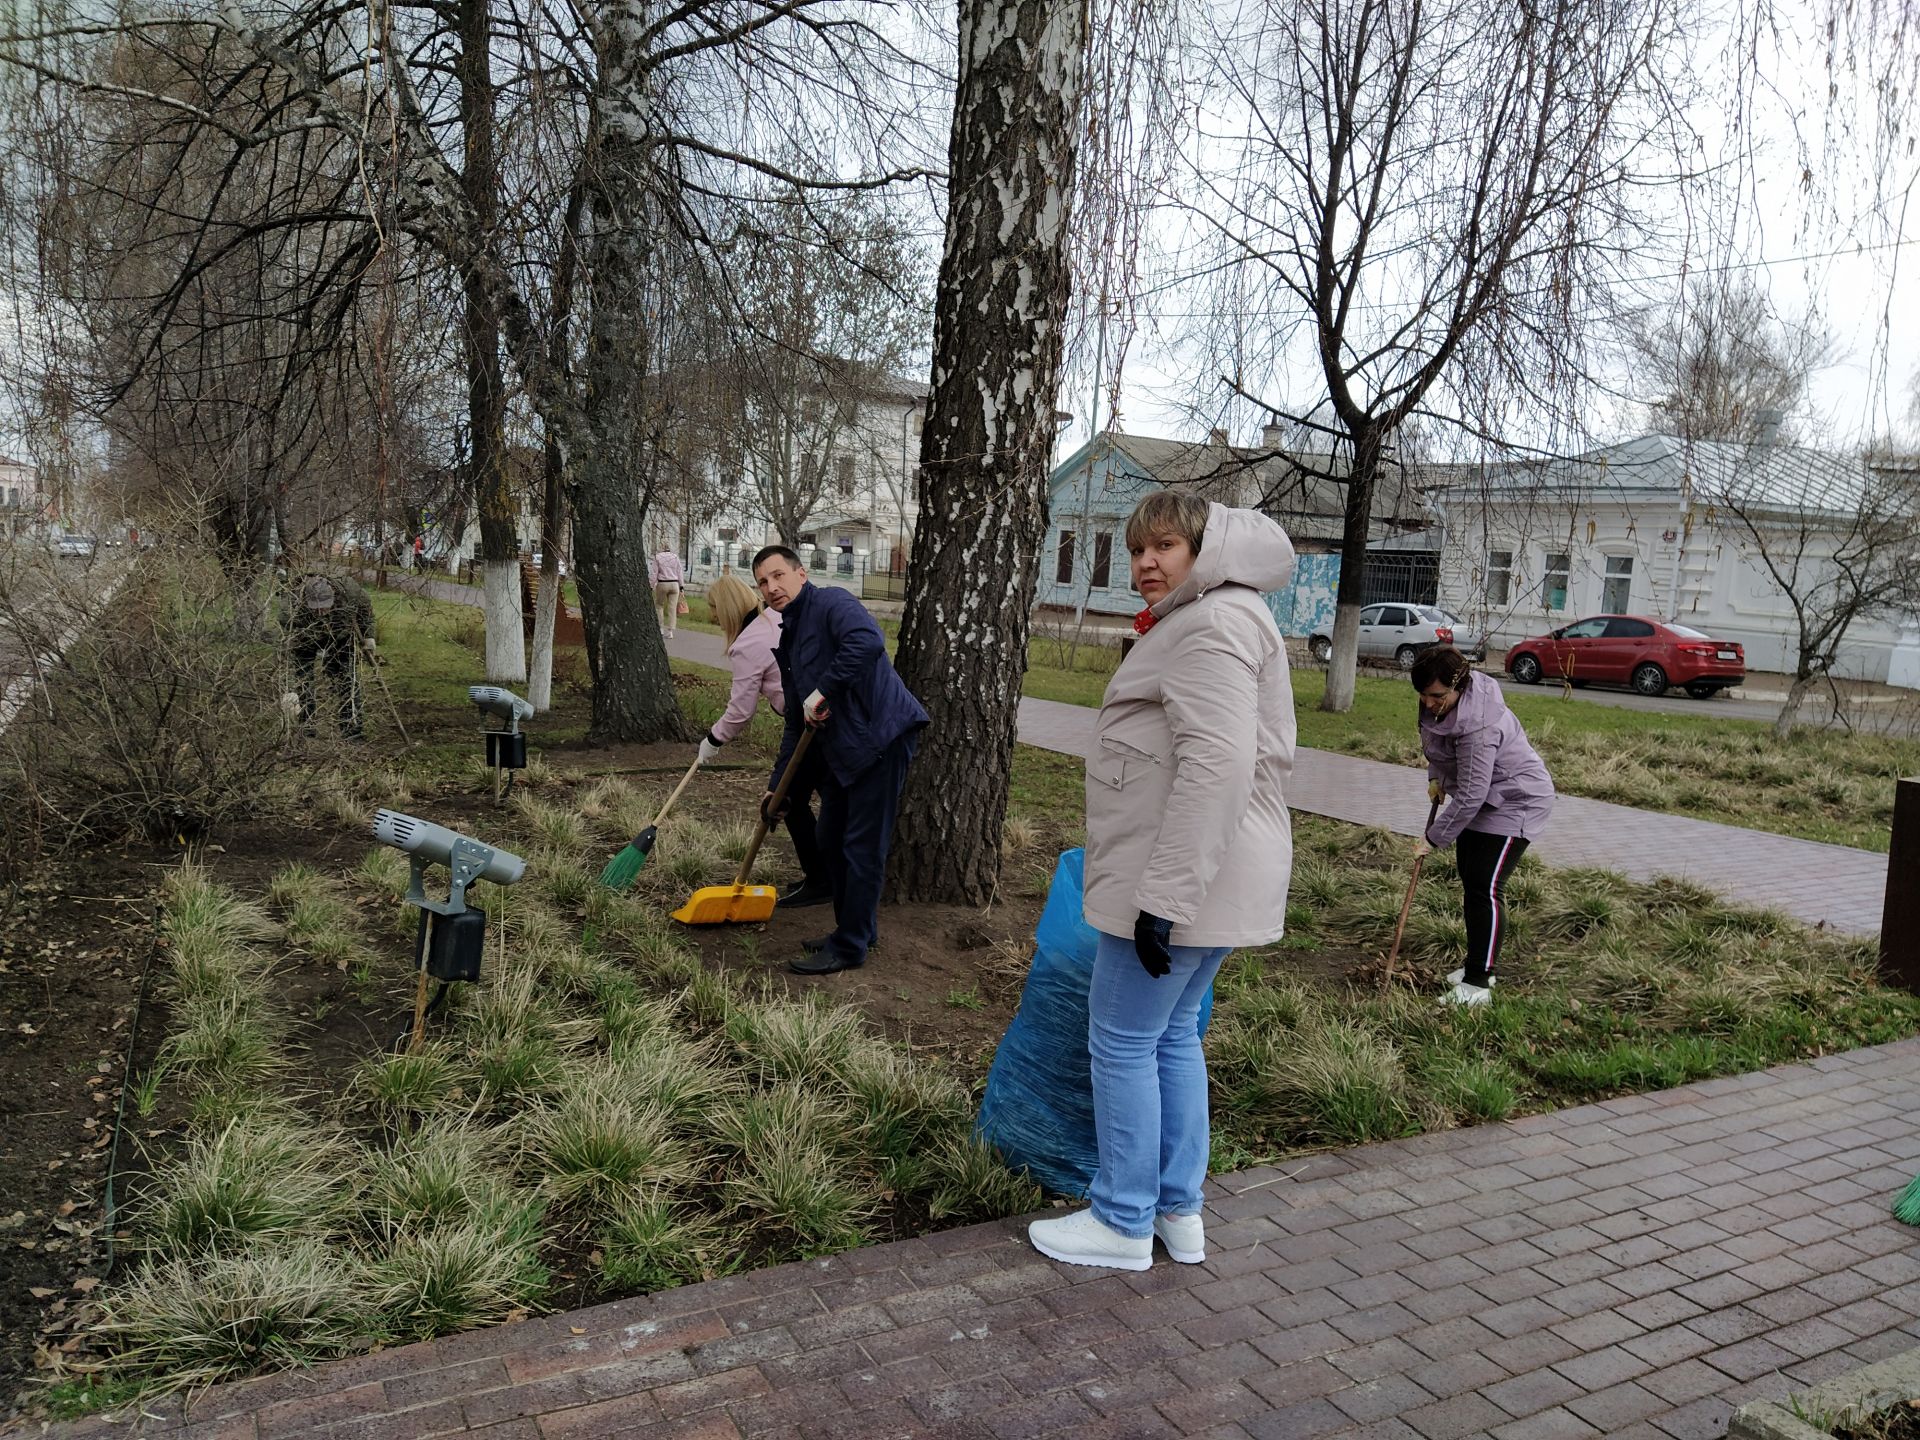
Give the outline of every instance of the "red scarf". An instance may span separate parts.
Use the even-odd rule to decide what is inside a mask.
[[[1143,636],[1157,623],[1157,619],[1150,606],[1137,613],[1132,622],[1135,633]]]

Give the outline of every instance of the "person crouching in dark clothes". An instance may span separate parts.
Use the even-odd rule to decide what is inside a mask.
[[[810,752],[825,748],[815,776],[820,804],[817,837],[833,893],[835,927],[827,935],[805,943],[805,953],[789,963],[800,974],[825,974],[862,966],[877,933],[877,913],[893,826],[906,773],[929,716],[891,667],[881,629],[851,592],[812,585],[794,550],[773,544],[755,554],[752,571],[760,596],[781,619],[781,638],[775,654],[786,699],[782,745],[761,809],[770,824],[781,816],[771,809],[774,791],[806,725],[819,731]]]
[[[291,575],[281,611],[295,672],[301,720],[310,734],[317,707],[316,669],[332,678],[338,689],[339,724],[342,736],[358,739],[362,733],[362,701],[358,665],[362,651],[371,659],[376,653],[373,604],[365,588],[343,575],[307,570]]]

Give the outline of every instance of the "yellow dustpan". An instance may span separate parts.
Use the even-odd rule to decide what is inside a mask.
[[[777,898],[777,888],[770,885],[748,885],[746,881],[769,828],[764,813],[732,885],[702,887],[694,892],[684,906],[672,913],[672,918],[688,925],[761,922],[771,918]],[[813,729],[809,726],[803,732],[774,792],[769,809],[778,811],[813,737]]]

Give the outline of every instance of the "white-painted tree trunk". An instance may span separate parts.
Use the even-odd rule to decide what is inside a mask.
[[[544,712],[551,708],[552,677],[554,653],[554,629],[563,582],[555,566],[543,562],[534,620],[533,644],[527,697],[537,712]]]
[[[486,634],[485,645],[486,676],[489,683],[504,685],[520,685],[527,679],[527,658],[519,596],[517,561],[479,561],[482,574]]]

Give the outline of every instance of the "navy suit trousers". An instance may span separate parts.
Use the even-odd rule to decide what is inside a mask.
[[[846,959],[863,961],[877,934],[877,913],[894,822],[906,774],[917,745],[918,733],[914,730],[893,740],[874,763],[844,785],[824,765],[819,776],[818,844],[834,894],[835,927],[827,941],[828,951]]]

